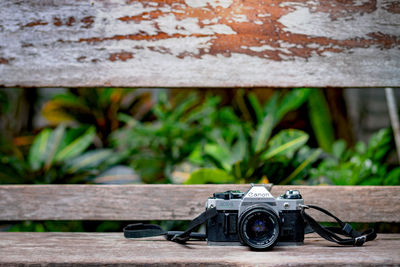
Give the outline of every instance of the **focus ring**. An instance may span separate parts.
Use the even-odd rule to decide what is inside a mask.
[[[247,245],[253,249],[258,250],[267,250],[273,248],[277,242],[280,232],[280,228],[279,219],[275,212],[268,206],[261,204],[256,204],[247,208],[239,217],[238,230],[239,238],[242,243]]]

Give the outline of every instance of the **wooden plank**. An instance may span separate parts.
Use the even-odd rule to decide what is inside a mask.
[[[260,0],[244,1],[222,0],[104,0],[100,1],[54,0],[31,1],[1,0],[0,5],[0,86],[114,86],[223,87],[256,86],[289,87],[297,86],[332,87],[395,87],[400,86],[400,22],[399,0],[370,0],[352,1],[330,0]]]
[[[189,220],[205,210],[205,202],[215,191],[225,191],[231,188],[237,188],[245,191],[249,186],[215,185],[186,186],[178,185],[37,185],[31,186],[0,186],[0,220],[41,220],[45,219],[58,220],[175,220]]]
[[[389,187],[383,186],[273,186],[271,191],[274,196],[278,196],[287,190],[292,188],[300,190],[306,204],[314,204],[322,207],[330,211],[336,216],[346,221],[353,222],[400,222],[400,214],[394,214],[400,211],[400,186],[393,186]],[[331,221],[330,218],[311,209],[309,213],[319,221]]]
[[[194,185],[190,186],[178,185],[6,185],[0,187],[0,220],[101,220],[191,220],[198,214],[204,211],[205,202],[212,193],[235,189],[245,191],[250,187],[246,185]],[[400,222],[400,186],[383,187],[378,186],[274,186],[271,191],[274,196],[282,194],[288,189],[299,189],[306,203],[322,206],[346,221],[361,222]],[[314,216],[321,221],[330,221],[319,213]]]
[[[129,265],[150,266],[252,266],[292,266],[296,265],[311,266],[400,266],[400,234],[380,234],[376,240],[367,243],[361,247],[351,247],[337,246],[316,236],[306,237],[304,246],[276,247],[271,251],[265,252],[254,252],[243,246],[207,246],[205,242],[190,242],[186,245],[182,245],[159,238],[154,238],[150,240],[126,240],[121,233],[8,233],[2,232],[0,236],[0,266],[23,266],[36,264],[40,265],[63,266],[112,265],[125,266]]]

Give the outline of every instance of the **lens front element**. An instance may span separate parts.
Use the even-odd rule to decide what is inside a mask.
[[[254,249],[261,250],[266,250],[272,248],[276,243],[278,239],[280,229],[279,224],[278,218],[274,211],[265,206],[255,205],[248,208],[239,218],[239,236],[242,242],[247,245]]]

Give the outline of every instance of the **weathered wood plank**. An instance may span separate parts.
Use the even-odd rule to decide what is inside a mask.
[[[1,0],[0,5],[0,86],[194,86],[198,87],[265,86],[288,87],[296,86],[377,87],[400,87],[400,0],[260,0],[244,1],[222,0],[104,0],[100,1],[52,0],[31,1]]]
[[[301,265],[306,266],[400,266],[400,234],[382,234],[374,241],[366,243],[363,247],[345,247],[335,246],[331,243],[320,238],[312,236],[305,239],[305,245],[294,247],[275,247],[272,251],[264,252],[254,252],[243,246],[233,246],[229,247],[217,246],[207,246],[205,242],[190,242],[185,246],[158,238],[147,240],[126,240],[121,233],[110,233],[106,234],[96,233],[2,233],[0,235],[0,266],[23,266],[36,264],[53,266],[112,265],[124,266],[128,265],[175,266],[293,266]]]
[[[204,211],[205,201],[214,192],[236,189],[244,191],[248,189],[249,185],[195,185],[191,186],[175,185],[35,185],[9,186],[0,186],[0,220],[149,220],[189,220]],[[278,196],[288,189],[299,189],[306,203],[320,205],[346,221],[363,222],[400,222],[400,187],[361,186],[273,186],[271,191],[274,196]],[[315,214],[316,218],[321,221],[330,221],[321,214]]]

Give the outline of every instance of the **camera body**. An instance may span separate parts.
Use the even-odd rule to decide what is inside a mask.
[[[206,201],[206,209],[216,207],[218,215],[208,220],[206,226],[208,245],[238,245],[242,244],[247,245],[256,250],[266,250],[270,249],[278,243],[280,245],[299,245],[303,244],[304,238],[304,222],[300,213],[300,205],[305,204],[298,190],[289,190],[283,195],[277,198],[273,197],[264,185],[252,185],[250,189],[245,193],[238,191],[228,191],[220,193],[215,193]]]

